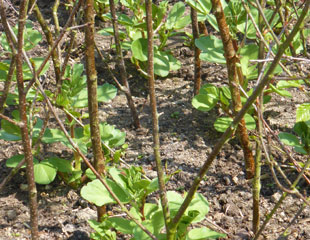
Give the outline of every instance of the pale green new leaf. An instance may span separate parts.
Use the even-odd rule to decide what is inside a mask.
[[[303,121],[305,122],[310,120],[310,103],[306,103],[302,104],[297,107],[296,114],[296,122],[300,122]]]
[[[186,237],[186,240],[200,240],[213,239],[222,238],[226,237],[226,235],[221,233],[219,233],[205,227],[201,227],[203,228],[196,228],[189,231]]]
[[[172,29],[174,28],[176,24],[183,15],[185,11],[185,6],[183,2],[177,2],[172,8],[168,15],[166,23],[166,28],[168,29]]]
[[[140,39],[137,39],[132,42],[131,49],[134,58],[135,58],[143,62],[143,61],[147,61],[148,57],[147,56],[147,43],[148,45],[147,39],[142,38],[138,38]]]
[[[35,182],[39,184],[48,184],[52,182],[55,178],[56,177],[57,169],[51,165],[51,164],[44,160],[44,161],[34,165],[34,172]]]
[[[81,196],[85,199],[92,203],[93,203],[98,206],[102,206],[111,203],[116,203],[112,196],[110,194],[101,182],[97,179],[89,183],[81,189]],[[128,203],[131,199],[129,195],[117,184],[111,180],[107,179],[106,182],[113,192],[119,199],[122,203]]]
[[[165,57],[158,55],[160,54],[155,54],[154,57],[154,73],[159,76],[162,77],[166,77],[169,73],[169,62]]]
[[[195,96],[192,100],[192,105],[197,109],[204,112],[209,111],[216,105],[218,101],[218,97],[216,95],[209,93],[211,94],[199,94]]]

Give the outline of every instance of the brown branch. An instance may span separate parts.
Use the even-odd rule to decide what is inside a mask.
[[[20,117],[24,127],[21,127],[22,142],[23,146],[24,154],[27,166],[26,168],[28,185],[29,199],[30,218],[31,224],[31,234],[33,240],[39,239],[38,220],[38,214],[37,193],[36,186],[34,178],[34,171],[33,158],[31,148],[30,139],[28,133],[26,105],[26,94],[24,90],[23,69],[23,49],[24,37],[23,39],[24,28],[26,21],[28,4],[28,0],[23,0],[20,5],[20,9],[18,29],[18,40],[17,44],[18,48],[18,52],[16,56],[16,75],[19,97],[19,105]]]
[[[212,5],[214,10],[214,14],[216,18],[219,28],[224,48],[228,74],[229,84],[232,96],[232,102],[234,115],[240,111],[242,107],[241,98],[240,92],[238,87],[239,81],[242,86],[243,79],[242,78],[242,73],[240,74],[241,69],[237,65],[241,63],[239,57],[237,54],[237,50],[229,31],[225,16],[220,0],[212,0]],[[250,145],[250,143],[244,119],[242,119],[238,126],[238,133],[241,145],[243,149],[245,161],[246,175],[247,179],[253,178],[254,174],[254,159]]]
[[[88,108],[90,120],[90,126],[92,147],[94,155],[94,166],[96,170],[100,175],[104,173],[105,167],[105,158],[102,151],[101,139],[99,125],[99,113],[98,109],[97,88],[97,74],[95,64],[95,57],[94,52],[95,48],[94,35],[95,31],[94,26],[94,16],[95,16],[93,7],[95,2],[92,0],[86,0],[84,8],[85,10],[84,22],[90,26],[85,27],[85,44],[87,47],[85,52],[86,64],[87,85],[88,95]],[[98,221],[101,221],[101,217],[105,214],[105,206],[101,207],[97,207]]]
[[[44,18],[37,4],[34,4],[34,12],[43,31],[43,34],[44,32],[48,44],[50,49],[54,45],[54,41],[52,33],[48,25],[48,24]],[[51,50],[51,57],[53,62],[54,70],[56,81],[57,86],[61,85],[60,65],[60,58],[58,53],[55,48],[52,52]],[[31,0],[31,4],[33,4],[35,0]],[[38,72],[37,75],[35,76],[38,76]]]
[[[20,122],[17,122],[6,116],[1,113],[0,114],[0,118],[1,118],[15,125],[15,126],[22,127],[24,126],[24,123]]]
[[[80,7],[84,0],[78,0],[80,1],[76,2],[74,7],[64,27],[62,31],[58,37],[55,41],[53,46],[51,46],[51,48],[47,55],[38,69],[37,68],[36,74],[28,84],[25,90],[26,94],[28,92],[31,87],[35,82],[37,78],[40,74],[46,64],[51,56],[53,51],[55,50],[59,43],[63,38],[67,32],[67,28],[72,24],[74,16],[77,11]]]
[[[120,72],[121,81],[123,86],[125,87],[127,91],[125,92],[124,92],[126,96],[128,105],[131,111],[131,113],[133,120],[133,124],[135,128],[139,128],[141,127],[139,117],[131,94],[129,85],[127,79],[126,67],[125,66],[122,50],[119,36],[118,23],[116,15],[115,6],[114,0],[109,0],[110,6],[110,10],[112,17],[112,23],[114,32],[114,36],[116,49],[116,54],[117,52],[116,58]]]
[[[147,31],[148,49],[148,81],[149,87],[150,101],[152,116],[153,140],[153,148],[154,152],[157,171],[159,188],[160,192],[159,191],[163,214],[166,228],[167,238],[169,240],[175,239],[175,231],[171,231],[170,226],[171,221],[169,208],[168,206],[168,202],[166,194],[166,190],[163,170],[160,157],[159,127],[158,118],[155,87],[154,70],[154,60],[153,37],[152,12],[152,1],[148,0],[145,0],[146,12]]]

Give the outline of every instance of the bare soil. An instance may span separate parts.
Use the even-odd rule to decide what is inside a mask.
[[[174,175],[168,183],[168,189],[182,192],[188,190],[192,181],[220,136],[213,128],[213,123],[222,113],[216,109],[207,113],[197,112],[191,104],[193,85],[193,54],[191,50],[176,41],[171,43],[170,48],[174,49],[174,54],[182,63],[181,69],[172,73],[165,79],[156,79],[156,86],[158,109],[160,125],[161,159],[167,166],[167,172],[172,173],[180,169],[180,173]],[[210,204],[210,211],[204,224],[217,230],[228,233],[227,239],[251,239],[252,202],[251,183],[245,179],[244,171],[243,152],[237,140],[233,139],[225,145],[207,174],[198,191],[206,196]],[[95,207],[88,203],[80,197],[79,190],[72,190],[58,179],[48,186],[38,185],[39,207],[39,225],[42,239],[90,239],[89,235],[92,230],[88,225],[87,220],[96,218]],[[147,175],[151,178],[156,177],[155,166],[152,145],[151,115],[148,101],[146,100],[147,92],[146,80],[141,77],[135,69],[128,64],[129,81],[135,95],[134,100],[141,111],[140,118],[144,131],[138,132],[131,126],[131,117],[124,94],[120,93],[109,104],[100,104],[100,119],[109,123],[126,132],[126,141],[129,146],[124,159],[127,163],[143,166]],[[0,194],[0,239],[30,239],[28,203],[28,193],[23,190],[26,183],[25,170],[21,170],[9,183]],[[294,124],[296,105],[309,101],[307,94],[297,89],[292,89],[293,98],[289,99],[273,96],[273,101],[266,106],[266,119],[276,132],[290,129]],[[302,205],[302,201],[292,196],[288,196],[267,227],[261,239],[277,239]],[[262,182],[261,197],[260,201],[262,221],[267,213],[271,210],[279,198],[281,193],[272,179],[268,166],[264,165],[261,172],[267,176]],[[280,239],[310,239],[310,207],[304,209],[289,229],[288,237]],[[22,153],[22,145],[18,142],[6,142],[0,139],[0,183],[10,171],[5,165],[5,161],[14,155]],[[203,72],[203,83],[223,84],[227,83],[227,76],[225,66],[203,62],[202,66]],[[60,144],[44,145],[44,156],[56,155],[67,158],[72,157],[72,151],[67,149]],[[99,82],[112,82],[103,63],[97,58]],[[108,54],[112,54],[109,50],[110,38],[95,36],[99,48]],[[31,54],[43,57],[46,52],[46,45],[42,42]],[[51,3],[44,1],[38,1],[49,19]],[[275,152],[276,160],[281,164],[288,161],[284,155]],[[8,14],[11,22],[16,22],[16,15],[8,9]],[[49,81],[49,86],[54,86],[53,78],[49,71],[46,77]],[[309,187],[303,181],[299,187],[309,193]],[[292,171],[287,174],[290,179],[296,178],[296,172]],[[79,34],[78,42],[82,43],[84,34]],[[111,63],[111,67],[117,72],[117,67]],[[66,19],[64,14],[61,19],[62,23]],[[83,62],[78,55],[76,59]],[[301,156],[293,156],[301,160]]]

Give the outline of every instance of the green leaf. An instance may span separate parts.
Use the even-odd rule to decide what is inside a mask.
[[[270,89],[281,96],[285,97],[292,98],[292,97],[291,93],[285,90],[282,90],[277,88],[271,84],[269,84]]]
[[[141,38],[140,38],[133,41],[131,46],[131,50],[133,54],[133,57],[143,62],[143,61],[147,61],[147,43],[148,45],[147,39]]]
[[[204,112],[209,111],[216,105],[218,101],[218,97],[216,95],[212,94],[198,94],[192,99],[192,103],[193,107],[194,107],[199,110]]]
[[[185,7],[184,3],[180,2],[177,2],[172,8],[168,15],[167,20],[165,25],[168,30],[174,28],[177,22],[183,15],[185,11]]]
[[[207,0],[186,0],[185,2],[192,7],[198,12],[203,14],[204,15],[208,15],[212,8],[212,6],[211,1]]]
[[[109,28],[105,28],[98,31],[97,33],[104,36],[114,36],[114,31],[112,27],[107,27]],[[121,40],[127,39],[126,38],[126,33],[122,31],[119,30],[119,36]]]
[[[114,98],[116,96],[117,92],[117,88],[110,84],[106,83],[101,86],[99,86],[97,92],[98,90],[98,102],[107,102]]]
[[[127,185],[126,183],[121,176],[121,171],[114,167],[111,167],[109,170],[109,174],[112,176],[113,180],[117,183],[122,187],[125,189],[126,189]]]
[[[256,122],[254,118],[250,115],[249,114],[245,114],[244,119],[246,124],[246,128],[249,130],[255,130],[256,128]]]
[[[205,217],[209,211],[209,203],[205,197],[202,194],[198,193],[196,194],[195,194],[194,198],[191,202],[187,210],[186,211],[187,214],[191,212],[192,211],[197,211],[198,214],[192,219],[191,220],[192,223],[194,223],[202,221]]]
[[[52,166],[51,164],[44,160],[44,161],[34,165],[34,172],[35,182],[39,184],[48,184],[52,182],[55,178],[56,177],[57,169]]]
[[[81,189],[81,196],[85,199],[92,203],[96,204],[98,206],[102,206],[111,203],[116,203],[115,201],[101,182],[97,179],[89,183]],[[120,200],[123,203],[128,203],[131,199],[129,195],[117,184],[111,180],[107,179],[106,182],[113,192]]]
[[[296,122],[304,121],[305,122],[310,120],[310,103],[305,103],[303,104],[302,104],[297,107],[296,114]]]
[[[202,52],[200,55],[200,59],[206,61],[217,63],[225,64],[226,60],[224,56],[224,50],[222,42],[220,39],[212,35],[208,35],[210,36],[204,36],[199,38],[195,40],[195,44]]]
[[[183,17],[178,20],[174,26],[175,31],[176,30],[179,30],[184,28],[190,24],[191,23],[191,19],[190,15],[187,15]]]
[[[22,139],[21,136],[19,136],[12,134],[5,132],[7,131],[1,130],[0,131],[0,139],[2,139],[8,141],[18,141]]]
[[[229,117],[221,117],[217,119],[214,124],[214,128],[219,132],[225,132],[228,127],[230,126],[233,121],[233,119]],[[247,114],[245,114],[244,119],[246,124],[246,128],[249,130],[255,130],[256,126],[256,124],[255,120],[251,115]]]
[[[218,99],[219,95],[219,91],[217,87],[211,84],[205,84],[200,88],[199,93],[200,94],[207,94],[205,95],[211,94],[217,97]]]
[[[6,120],[2,119],[1,122],[1,127],[6,133],[14,135],[20,137],[21,135],[21,131],[19,127],[13,124]]]
[[[290,88],[294,87],[292,88],[300,88],[301,86],[300,81],[298,80],[284,81],[286,80],[281,80],[277,83],[276,87],[279,89]]]
[[[201,228],[196,228],[189,231],[186,237],[186,240],[199,240],[214,239],[226,237],[226,235],[221,233],[219,233],[207,228],[208,227],[203,227]]]
[[[35,47],[42,39],[42,36],[39,31],[36,30],[31,27],[33,26],[31,22],[32,21],[27,21],[26,26],[26,27],[23,34],[24,36],[24,46],[25,51],[28,51]],[[11,51],[4,32],[1,36],[0,39],[0,43],[5,50],[7,51]],[[17,25],[13,27],[13,31],[17,36],[17,30],[18,26]]]
[[[62,131],[58,129],[51,129],[47,128],[43,136],[42,141],[42,142],[47,143],[52,143],[59,142],[68,143],[68,141],[66,137]]]
[[[12,157],[6,160],[6,167],[14,168],[24,159],[24,155],[22,154],[18,155],[15,155]],[[34,158],[33,159],[34,164],[35,164],[39,163],[38,159]],[[25,168],[26,166],[26,162],[25,164],[20,168]]]
[[[283,132],[282,132],[278,134],[278,136],[282,143],[289,146],[299,146],[297,147],[301,146],[299,139],[294,135],[289,133]]]
[[[71,173],[72,171],[72,167],[70,161],[68,161],[68,160],[56,157],[51,157],[46,159],[46,161],[49,163],[55,168],[59,171],[62,172],[67,173]]]
[[[121,131],[113,126],[106,123],[100,124],[100,129],[101,139],[107,144],[111,147],[120,146],[125,142],[126,133]]]
[[[154,73],[159,76],[164,77],[166,77],[169,73],[169,62],[165,57],[158,55],[160,54],[155,54],[154,57]]]
[[[133,234],[133,231],[136,226],[137,226],[133,221],[119,217],[112,217],[107,220],[110,222],[111,222],[113,227],[118,231],[122,232],[124,234]]]
[[[95,180],[97,178],[95,174],[94,174],[90,168],[86,168],[88,169],[85,171],[86,176],[91,180]]]

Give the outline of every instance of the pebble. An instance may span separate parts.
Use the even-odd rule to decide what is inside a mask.
[[[76,227],[72,224],[68,223],[70,224],[67,224],[64,226],[62,230],[64,231],[62,232],[67,232],[71,233],[75,231],[76,229]]]
[[[271,200],[273,203],[277,203],[282,195],[281,193],[277,192],[275,193],[271,196]]]
[[[16,210],[8,210],[7,213],[7,219],[10,221],[12,221],[16,219],[17,215],[17,214]]]
[[[232,179],[233,183],[237,185],[239,180],[237,176],[234,176]]]
[[[89,219],[96,220],[97,218],[97,212],[94,210],[88,207],[87,208],[80,210],[77,211],[76,215],[78,219],[86,221],[91,220]]]
[[[224,177],[223,178],[223,179],[226,185],[230,185],[231,183],[230,178],[226,176]]]

